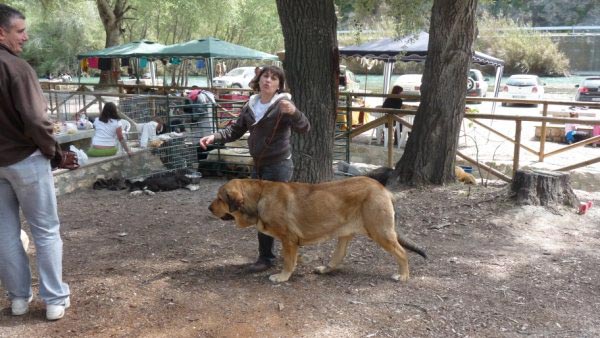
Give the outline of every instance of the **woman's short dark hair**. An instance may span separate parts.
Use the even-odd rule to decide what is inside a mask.
[[[119,120],[118,109],[115,103],[111,102],[107,102],[104,106],[99,118],[102,122],[106,123],[111,119]]]
[[[403,90],[404,89],[400,86],[397,85],[392,88],[391,94],[400,94]]]
[[[259,79],[263,74],[268,73],[275,75],[279,80],[279,87],[278,92],[285,92],[285,72],[279,67],[270,65],[268,66],[263,66],[259,73],[249,84],[252,90],[256,92],[260,91]]]

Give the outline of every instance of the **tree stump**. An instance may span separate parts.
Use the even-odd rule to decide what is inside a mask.
[[[570,185],[570,177],[568,173],[542,170],[517,170],[512,182],[512,192],[515,193],[517,204],[522,205],[536,205],[547,206],[553,204],[560,204],[575,207],[579,206],[579,202]]]

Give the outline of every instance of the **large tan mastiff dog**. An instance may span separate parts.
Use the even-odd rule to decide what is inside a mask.
[[[316,272],[323,274],[333,270],[343,261],[349,241],[357,234],[365,234],[394,256],[399,266],[399,273],[392,275],[392,279],[406,281],[409,277],[409,271],[407,255],[403,247],[415,252],[426,258],[425,252],[409,241],[398,236],[395,230],[395,215],[392,195],[385,187],[375,180],[367,177],[356,177],[347,179],[319,184],[291,183],[275,182],[251,179],[234,179],[220,187],[216,198],[208,208],[216,216],[224,220],[234,219],[239,227],[255,226],[259,231],[281,240],[284,265],[283,272],[269,276],[272,282],[283,282],[289,279],[296,265],[299,246],[321,242],[333,238],[338,238],[338,244],[328,265],[316,268]]]

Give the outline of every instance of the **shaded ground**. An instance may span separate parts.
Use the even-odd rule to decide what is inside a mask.
[[[401,191],[398,206],[402,223],[400,231],[427,249],[430,259],[426,261],[414,254],[410,255],[411,279],[406,283],[396,283],[390,277],[396,268],[392,257],[366,238],[358,238],[351,245],[343,267],[327,277],[313,274],[311,269],[329,259],[333,242],[302,248],[303,261],[288,283],[274,284],[268,280],[268,272],[250,276],[242,272],[242,266],[253,261],[257,255],[255,229],[236,229],[233,224],[212,218],[207,208],[222,180],[205,178],[199,191],[180,190],[151,196],[131,197],[124,191],[87,191],[60,197],[59,204],[64,242],[65,278],[72,288],[72,305],[64,319],[54,323],[45,322],[43,304],[35,298],[29,314],[22,317],[11,317],[8,299],[1,300],[0,337],[416,337],[445,337],[460,336],[483,337],[595,337],[600,335],[600,252],[600,197],[578,191],[580,199],[593,199],[596,204],[586,215],[579,216],[570,208],[512,207],[500,189],[453,185],[443,188]]]

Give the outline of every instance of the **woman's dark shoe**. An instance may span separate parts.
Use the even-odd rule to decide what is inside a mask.
[[[256,273],[265,271],[269,269],[275,265],[275,259],[273,258],[259,258],[256,262],[250,265],[246,268],[246,272],[251,273]]]

